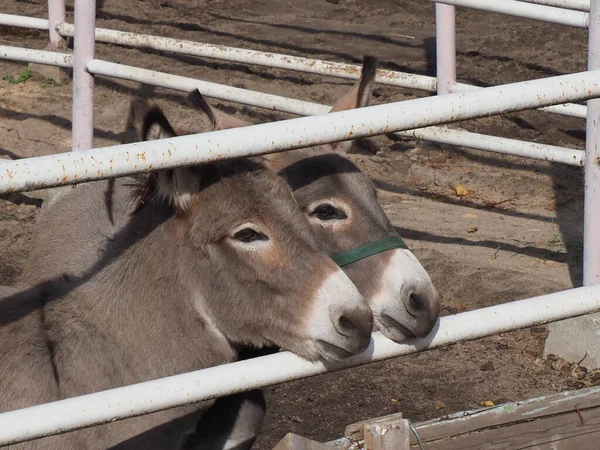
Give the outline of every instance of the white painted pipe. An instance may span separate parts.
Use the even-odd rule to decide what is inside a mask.
[[[437,94],[447,94],[451,92],[452,87],[456,82],[456,52],[455,11],[455,7],[450,5],[435,3],[435,10],[436,36],[436,60],[437,82]]]
[[[358,79],[360,72],[360,66],[330,62],[237,48],[211,45],[154,36],[97,28],[96,33],[96,39],[101,42],[135,46],[140,46],[177,53],[188,54],[238,62],[320,74],[352,79]],[[383,84],[436,92],[437,79],[432,77],[378,69],[376,81]],[[569,104],[552,106],[543,109],[544,111],[573,117],[586,118],[586,106]],[[461,83],[447,83],[450,92],[470,90],[479,87]],[[57,26],[59,31],[63,36],[72,36],[75,28],[72,24],[63,23]],[[310,113],[301,113],[290,111],[288,106],[280,106],[277,110],[305,115]],[[281,105],[284,98],[280,97],[275,103]],[[126,79],[130,79],[131,75],[126,74]],[[308,111],[305,105],[302,109]]]
[[[583,285],[600,283],[600,235],[599,231],[600,221],[600,99],[588,100],[588,116],[586,124],[586,161],[591,162],[585,166],[584,219],[583,272]],[[588,70],[600,69],[600,0],[591,0],[589,37],[588,35]]]
[[[240,89],[204,81],[111,63],[100,62],[101,70],[96,67],[99,61],[90,61],[89,67],[92,73],[136,81],[182,91],[187,93],[196,87],[205,95],[209,97],[296,114],[305,116],[323,114],[329,112],[330,106],[283,97]],[[573,158],[576,150],[564,149],[565,153],[560,157],[561,147],[547,146],[522,141],[521,153],[517,145],[520,141],[490,137],[475,138],[465,135],[465,139],[469,139],[469,143],[474,145],[472,148],[533,158],[579,165],[582,161],[580,157]],[[433,141],[456,145],[457,135],[438,132],[427,133],[432,137],[436,137]],[[464,91],[478,89],[483,89],[476,86],[460,84]],[[578,105],[573,106],[582,108],[586,111],[586,106]],[[461,134],[460,130],[453,133]],[[487,149],[482,147],[487,143]],[[457,83],[450,83],[453,87]],[[448,141],[439,141],[446,138]],[[556,105],[559,107],[567,105]]]
[[[314,115],[323,114],[329,111],[332,107],[314,103],[219,84],[155,71],[98,60],[91,60],[86,66],[90,73],[121,79],[134,81],[184,92],[189,92],[197,88],[207,97],[259,107],[267,109],[303,115]],[[5,59],[69,67],[73,67],[73,55],[63,53],[35,50],[0,45],[0,59]]]
[[[402,136],[415,138],[495,152],[576,165],[583,165],[583,156],[580,151],[558,147],[490,136],[436,127],[431,127],[422,129],[396,133]],[[249,91],[253,96],[250,101],[241,99],[240,95],[248,93],[237,90],[230,91],[229,87],[171,75],[110,63],[110,69],[118,68],[111,73],[126,79],[131,79],[187,92],[197,87],[208,96],[255,105],[253,99],[259,98],[264,106],[274,108],[273,103],[265,103],[263,100],[272,98],[267,94]],[[72,55],[58,53],[23,49],[12,47],[0,46],[0,58],[13,59],[72,67]],[[330,107],[323,105],[286,98],[285,111],[307,115],[314,115],[326,113]],[[284,98],[275,96],[279,103]],[[110,73],[110,70],[104,70],[103,73]],[[281,107],[281,103],[276,106]]]
[[[504,154],[549,161],[582,167],[585,160],[585,151],[572,149],[505,138],[440,127],[429,127],[407,131],[395,133],[401,136],[481,150]]]
[[[600,96],[600,70],[598,70],[486,88],[474,91],[436,96],[380,105],[328,114],[326,118],[322,116],[307,117],[240,128],[160,140],[24,159],[5,163],[0,172],[0,193],[70,184],[167,168],[197,164],[215,160],[257,155],[368,136],[411,129],[534,108],[560,102],[583,100]]]
[[[97,39],[102,42],[117,43],[124,45],[146,45],[152,48],[178,53],[177,49],[180,43],[185,51],[183,53],[220,59],[281,68],[300,71],[309,71],[314,63],[314,73],[342,77],[347,73],[347,78],[353,79],[358,77],[357,73],[360,73],[359,66],[350,65],[310,59],[293,57],[271,53],[205,44],[160,37],[130,33],[98,28],[96,32]],[[399,86],[435,92],[437,83],[435,77],[430,77],[399,72],[378,70],[377,81],[383,84]],[[543,111],[580,118],[586,118],[586,107],[581,105],[566,104],[542,108]],[[461,83],[455,83],[449,86],[452,92],[456,92],[474,89],[479,87]],[[73,36],[75,27],[71,24],[63,23],[58,25],[58,29],[65,36]],[[194,50],[187,53],[188,48],[187,43],[198,45],[201,50]],[[273,108],[282,111],[292,112],[282,105],[281,109]],[[23,16],[13,16],[26,21],[30,18]],[[282,96],[276,103],[284,102]],[[231,94],[231,101],[233,101],[235,95]],[[275,62],[271,64],[271,56]],[[130,80],[130,75],[124,77]]]
[[[36,29],[43,30],[49,30],[49,19],[44,19],[25,16],[16,15],[0,13],[0,25],[12,26],[19,27]]]
[[[525,2],[561,8],[568,9],[583,11],[589,11],[590,7],[590,0],[519,0]]]
[[[73,64],[73,58],[70,54],[47,51],[35,50],[23,48],[0,45],[0,59],[3,59],[33,63],[43,64],[68,68],[71,68]]]
[[[584,12],[565,9],[513,0],[430,0],[440,3],[473,9],[530,19],[552,23],[566,25],[585,29],[588,25],[588,14]]]
[[[96,7],[96,0],[75,0],[75,22],[78,26],[74,41],[73,62],[73,94],[72,117],[72,150],[78,150],[89,149],[93,147],[93,132],[94,126],[93,122],[94,100],[94,78],[87,68],[88,62],[94,59],[95,51],[95,40],[94,35]]]
[[[550,322],[595,311],[600,309],[600,286],[589,286],[442,317],[427,338],[408,341],[404,344],[398,344],[374,332],[369,348],[363,353],[337,363],[311,363],[289,352],[284,352],[187,373],[22,409],[0,414],[0,446],[15,443],[135,416],[267,386],[387,359],[441,346]]]
[[[60,35],[57,29],[58,24],[65,22],[66,18],[65,4],[65,0],[48,0],[49,33],[50,46],[55,50],[66,47],[65,39]]]
[[[292,113],[302,115],[313,115],[326,113],[331,107],[270,94],[263,93],[175,75],[99,60],[94,60],[89,62],[87,66],[89,71],[94,74],[134,81],[185,92],[190,92],[197,88],[207,97],[249,105],[277,111]]]
[[[121,31],[100,28],[96,28],[95,33],[96,40],[100,42],[159,50],[168,52],[263,66],[317,74],[349,79],[359,79],[362,67],[355,65],[287,55],[197,42]],[[425,76],[380,69],[377,73],[376,81],[381,84],[429,91],[434,93],[436,81],[434,77]],[[70,37],[74,35],[75,29],[74,25],[66,23],[60,23],[57,28],[61,35]]]
[[[538,110],[551,113],[585,119],[587,116],[587,108],[585,105],[581,105],[570,103],[555,105],[542,108],[538,108]],[[455,83],[451,88],[451,92],[466,92],[483,88],[481,87],[463,83]]]

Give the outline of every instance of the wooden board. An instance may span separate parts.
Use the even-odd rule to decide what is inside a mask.
[[[488,408],[454,414],[415,425],[418,434],[426,450],[505,450],[524,449],[547,450],[600,450],[600,387],[592,387],[576,391],[571,391],[524,401],[511,403]],[[357,449],[356,441],[343,438],[329,443],[343,449]],[[412,432],[410,435],[411,449],[420,449]]]
[[[364,443],[365,450],[410,450],[409,426],[407,420],[398,420],[394,422],[388,422],[376,424],[369,424],[364,427],[364,432],[365,436]]]
[[[378,418],[361,421],[347,426],[344,435],[350,440],[358,441],[364,439],[364,432],[365,426],[373,424],[383,423],[390,422],[395,422],[403,419],[402,413],[396,413],[391,415],[383,416]]]
[[[362,444],[365,450],[409,450],[410,446],[409,432],[410,433],[408,422],[404,420],[401,413],[397,413],[390,415],[358,422],[348,426],[345,431],[345,435],[348,440],[355,442],[364,441]]]
[[[583,450],[600,448],[600,387],[593,387],[577,391],[572,391],[520,402],[511,403],[485,409],[456,414],[450,417],[427,422],[416,426],[417,432],[428,450],[463,450],[491,448],[495,450],[535,447],[540,450],[561,450],[574,449]],[[416,448],[416,439],[412,435],[410,444]]]
[[[557,415],[538,418],[531,421],[521,422],[495,428],[482,429],[472,433],[440,439],[435,441],[423,441],[427,450],[469,450],[484,449],[505,450],[532,448],[539,450],[595,450],[600,448],[600,406],[591,409],[575,412],[561,413]],[[583,417],[583,425],[579,416]],[[415,444],[414,448],[419,448]]]
[[[288,433],[272,450],[333,450],[336,448],[329,445],[310,440],[308,439],[292,433]]]

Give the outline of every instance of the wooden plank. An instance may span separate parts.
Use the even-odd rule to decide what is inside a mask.
[[[403,417],[401,412],[393,414],[376,418],[360,421],[347,426],[344,434],[346,438],[353,441],[357,441],[364,440],[365,436],[364,431],[366,426],[373,424],[384,424],[389,422],[392,423],[402,419]]]
[[[590,409],[600,406],[600,387],[592,387],[576,391],[571,391],[524,401],[505,404],[489,408],[459,413],[440,419],[433,420],[416,425],[417,432],[423,443],[435,441],[450,437],[454,437],[485,430],[494,427],[500,427],[546,417]],[[411,444],[416,444],[416,439],[411,435]]]
[[[364,425],[364,450],[410,450],[410,439],[408,421],[401,419],[382,423]]]
[[[272,450],[334,450],[335,447],[325,444],[314,441],[308,439],[292,433],[288,433]]]
[[[410,446],[410,430],[408,421],[404,420],[401,413],[397,413],[390,415],[366,420],[352,424],[346,427],[345,434],[346,438],[352,442],[364,441],[364,450],[409,450]]]
[[[505,450],[524,449],[547,450],[597,450],[600,446],[600,406],[592,408],[540,417],[533,420],[494,428],[490,428],[472,433],[449,437],[434,441],[428,441],[425,445],[426,450],[479,450],[484,449]],[[414,445],[410,448],[418,449],[418,446]]]
[[[592,387],[576,391],[571,391],[519,402],[510,403],[489,408],[455,414],[416,425],[417,431],[427,450],[463,450],[488,449],[501,450],[518,449],[555,450],[595,450],[600,448],[600,387]],[[331,444],[344,449],[353,450],[357,448],[357,440],[352,438],[360,437],[357,431],[360,427],[355,424],[348,427],[346,431],[347,437],[332,442]],[[414,435],[410,432],[411,448],[418,449]],[[384,418],[360,422],[359,424],[373,423]]]

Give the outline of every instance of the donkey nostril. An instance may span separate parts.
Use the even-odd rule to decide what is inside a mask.
[[[339,319],[338,323],[341,328],[345,330],[352,330],[358,327],[356,325],[348,316],[342,315]]]
[[[367,309],[355,309],[357,310],[347,311],[339,315],[334,323],[335,323],[335,327],[339,333],[349,338],[355,338],[365,336],[370,336],[373,325],[373,317],[371,311]]]
[[[426,303],[425,299],[417,294],[413,293],[414,294],[411,294],[409,298],[410,306],[413,310],[420,311],[426,309]]]

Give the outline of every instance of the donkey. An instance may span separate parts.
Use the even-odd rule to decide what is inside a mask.
[[[366,350],[373,324],[372,313],[355,286],[329,256],[318,247],[309,224],[283,180],[254,160],[243,159],[154,172],[139,179],[137,185],[128,188],[136,203],[129,222],[113,236],[112,243],[92,267],[79,276],[69,276],[4,296],[0,301],[0,381],[0,408],[5,411],[235,361],[240,347],[277,345],[310,360],[335,361]],[[62,450],[116,448],[173,449],[182,448],[185,440],[211,402],[173,409],[15,446],[20,449],[56,448]],[[175,132],[160,109],[135,101],[136,117],[142,117],[142,135],[146,140],[174,137]],[[157,428],[146,440],[129,440]]]
[[[338,261],[366,298],[375,318],[375,329],[380,329],[385,336],[400,342],[411,337],[424,337],[431,331],[439,315],[440,296],[426,271],[405,245],[391,249],[383,244],[379,248],[387,251],[377,253],[377,244],[395,238],[402,242],[377,200],[377,192],[369,178],[344,156],[355,143],[347,141],[263,156],[268,166],[283,177],[289,184],[297,201],[309,220],[320,245]],[[261,429],[267,405],[259,390],[219,399],[197,425],[195,433],[190,439],[198,448],[220,450],[242,450],[251,448]],[[368,105],[374,82],[376,66],[376,59],[365,55],[360,80],[332,108],[330,113]],[[215,130],[249,126],[247,122],[210,107],[200,93],[189,95],[194,104],[209,117]]]
[[[370,179],[344,156],[353,146],[352,140],[268,155],[258,159],[285,179],[309,222],[319,244],[330,255],[338,255],[387,238],[400,238],[377,201],[377,192]],[[127,185],[131,183],[130,177],[86,183],[69,192],[66,199],[41,212],[36,228],[30,254],[21,280],[31,283],[58,276],[63,273],[80,274],[94,264],[113,235],[127,223],[133,207],[127,196]],[[364,258],[343,266],[345,271],[366,298],[374,314],[376,328],[389,338],[396,341],[425,336],[430,332],[439,314],[440,296],[426,271],[406,246],[372,254],[366,248]],[[332,107],[331,112],[347,110],[368,105],[375,79],[376,58],[366,55],[364,61],[360,80]],[[190,93],[191,102],[205,113],[217,130],[248,126],[249,123],[210,107],[198,91]],[[139,120],[129,120],[126,131],[126,143],[140,140],[140,130],[135,127]]]
[[[353,142],[342,142],[269,155],[260,159],[286,179],[309,222],[320,246],[332,256],[388,238],[399,238],[377,200],[376,190],[368,177],[344,156]],[[107,182],[95,182],[80,186],[40,216],[30,258],[26,266],[25,279],[40,280],[50,272],[57,276],[61,272],[77,273],[93,264],[106,244],[118,230],[126,224],[131,207],[120,193],[129,180],[125,178]],[[346,272],[366,298],[375,316],[375,328],[391,339],[398,341],[428,335],[438,317],[440,298],[428,275],[411,252],[404,248],[393,248],[385,252],[369,254],[367,247],[367,257],[344,266]],[[200,448],[249,448],[262,424],[265,406],[262,394],[255,392],[220,399],[199,424],[195,438]],[[376,59],[365,55],[360,81],[332,107],[332,112],[367,106],[374,83]],[[251,125],[209,106],[199,93],[193,93],[190,97],[195,105],[208,115],[215,130]],[[136,139],[134,129],[129,138]],[[97,206],[104,201],[104,209]],[[224,438],[227,442],[217,447]]]
[[[265,155],[266,164],[285,179],[291,188],[295,198],[311,223],[318,242],[329,254],[341,257],[357,248],[381,240],[399,238],[397,233],[377,201],[377,191],[368,177],[345,156],[355,142],[346,141],[285,152]],[[407,338],[427,336],[439,316],[440,297],[428,274],[407,247],[401,245],[380,253],[369,253],[368,248],[364,254],[344,261],[344,269],[365,297],[374,314],[376,327],[387,337],[396,341],[402,341]],[[365,55],[360,80],[329,111],[335,112],[367,106],[373,90],[376,68],[376,58]],[[190,96],[195,105],[209,117],[215,130],[228,129],[252,125],[209,106],[201,94],[197,93]]]

